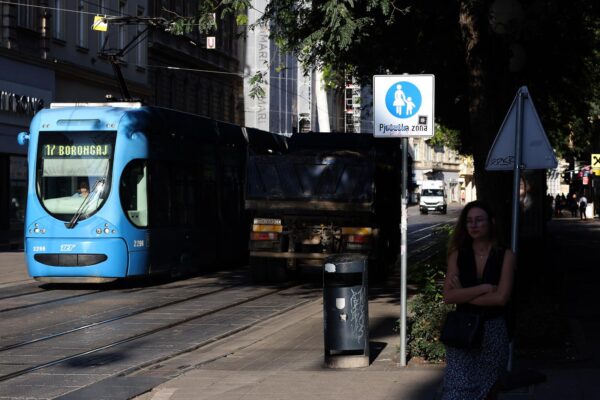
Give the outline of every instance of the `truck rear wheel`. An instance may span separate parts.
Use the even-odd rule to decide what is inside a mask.
[[[251,274],[252,282],[256,284],[268,284],[281,283],[287,281],[286,259],[262,257],[250,257],[249,265]]]

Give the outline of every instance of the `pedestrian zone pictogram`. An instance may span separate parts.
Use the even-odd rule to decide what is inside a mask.
[[[392,115],[398,118],[408,118],[413,116],[419,111],[422,101],[421,91],[415,85],[410,82],[403,81],[399,81],[390,86],[387,91],[385,101],[387,109]]]

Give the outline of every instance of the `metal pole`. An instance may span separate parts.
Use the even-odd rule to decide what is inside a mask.
[[[517,114],[515,142],[515,161],[513,183],[512,219],[511,230],[511,249],[516,256],[518,249],[518,230],[520,206],[520,186],[522,163],[522,147],[523,113],[524,99],[528,94],[521,89],[519,93],[517,108]]]
[[[518,248],[518,232],[520,208],[520,190],[522,162],[522,146],[524,100],[528,95],[527,91],[521,88],[518,95],[516,122],[515,149],[515,159],[513,183],[512,219],[511,224],[511,249],[516,258]],[[511,340],[509,344],[509,358],[507,368],[508,372],[512,371],[513,361],[513,350],[514,344]]]
[[[407,184],[408,180],[407,176],[408,172],[407,160],[408,156],[408,137],[402,137],[402,170],[401,219],[401,229],[400,233],[401,237],[400,253],[401,261],[400,288],[401,317],[400,330],[400,366],[407,366],[406,353],[406,341],[407,319],[407,306],[406,302],[407,292],[406,278],[407,274],[407,201],[408,189]]]

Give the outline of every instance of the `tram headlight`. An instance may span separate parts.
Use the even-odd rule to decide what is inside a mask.
[[[105,228],[104,231],[104,233],[109,234],[110,233],[110,229],[109,228]]]
[[[97,234],[101,234],[102,233],[102,229],[101,228],[97,228],[96,231]]]

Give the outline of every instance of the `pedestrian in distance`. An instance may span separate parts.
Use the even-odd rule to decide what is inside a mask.
[[[496,235],[496,225],[491,209],[480,200],[468,203],[462,210],[449,243],[447,272],[444,283],[443,294],[444,303],[456,305],[456,311],[477,313],[482,321],[481,328],[481,346],[476,348],[457,348],[446,345],[446,367],[444,373],[443,400],[473,400],[496,399],[500,379],[506,371],[509,354],[509,336],[507,324],[508,310],[507,304],[511,296],[513,286],[515,259],[513,252],[499,244]]]
[[[571,215],[574,219],[577,215],[578,208],[578,203],[576,194],[574,192],[573,194],[569,196],[568,205],[568,207],[571,213]]]
[[[587,209],[587,199],[583,193],[579,200],[579,207],[580,219],[582,220],[587,219],[586,211]]]
[[[561,214],[561,205],[560,207],[561,198],[559,194],[558,193],[554,199],[554,213],[555,217],[559,217]]]

